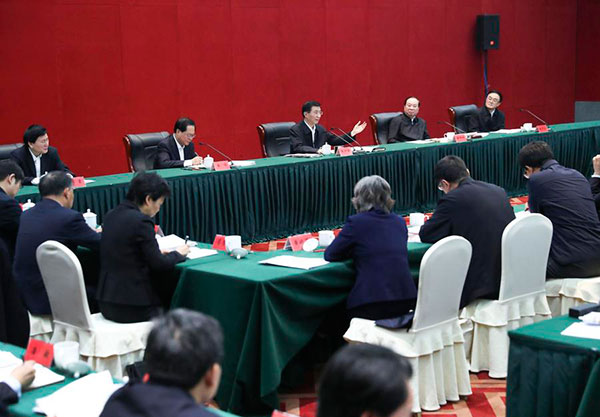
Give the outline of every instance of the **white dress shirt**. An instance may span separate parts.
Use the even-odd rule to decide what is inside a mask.
[[[313,148],[315,145],[315,141],[316,125],[311,128],[311,127],[305,120],[304,122],[311,132],[312,136],[312,140]]]
[[[43,154],[38,155],[40,156],[35,156],[35,154],[29,148],[29,151],[33,159],[34,164],[36,172],[36,178],[39,178],[41,175],[41,158]]]
[[[192,160],[185,160],[184,153],[184,148],[186,147],[181,146],[174,136],[173,137],[179,153],[180,160],[183,160],[184,162],[184,167],[191,166],[192,164]]]

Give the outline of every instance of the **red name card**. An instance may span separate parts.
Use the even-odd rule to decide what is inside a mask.
[[[466,142],[467,140],[467,135],[465,134],[456,134],[454,137],[455,142],[457,143]]]
[[[77,177],[73,177],[72,180],[73,188],[78,188],[87,186],[86,185],[85,180],[83,176],[79,176]]]
[[[273,410],[271,417],[298,417],[298,416],[284,412],[277,410]]]
[[[24,361],[32,360],[46,367],[50,367],[53,359],[53,345],[36,339],[29,339],[29,343],[26,350],[24,357]]]
[[[290,249],[293,251],[298,251],[302,250],[304,242],[309,239],[312,238],[312,234],[308,233],[304,233],[306,234],[303,234],[291,236],[287,239],[284,249]]]
[[[350,147],[338,147],[337,150],[337,154],[340,156],[351,156],[353,153],[353,149]]]
[[[548,132],[550,130],[548,126],[546,125],[537,125],[536,128],[536,130],[540,133]]]
[[[223,235],[217,234],[215,237],[212,247],[212,249],[225,251],[226,249],[225,240],[225,236]]]
[[[216,171],[230,170],[230,166],[229,161],[215,161],[213,165],[213,169]]]

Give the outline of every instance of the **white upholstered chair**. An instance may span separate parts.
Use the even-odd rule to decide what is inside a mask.
[[[374,321],[354,318],[344,336],[347,341],[351,342],[375,344],[387,347],[408,358],[413,367],[414,375],[411,381],[414,397],[413,412],[437,410],[448,401],[458,401],[460,396],[471,395],[471,389],[467,361],[465,355],[463,334],[458,321],[458,312],[460,299],[472,251],[470,243],[462,237],[451,236],[441,240],[430,247],[421,261],[416,307],[413,322],[410,329],[389,330],[375,325]]]
[[[501,282],[498,300],[475,300],[461,311],[461,319],[470,319],[473,323],[473,338],[470,361],[470,367],[473,372],[488,370],[491,377],[505,379],[507,371],[509,338],[507,331],[551,317],[545,294],[545,275],[552,234],[552,222],[541,214],[531,214],[514,219],[504,230],[501,243],[502,259]]]
[[[30,326],[30,338],[41,340],[45,342],[50,342],[53,332],[52,319],[52,315],[33,315],[28,311]]]
[[[591,278],[572,278],[552,279],[546,280],[546,294],[549,306],[553,317],[568,314],[569,308],[586,303],[600,303],[600,277],[593,277]]]
[[[122,378],[125,366],[143,358],[147,338],[152,326],[151,322],[124,324],[113,322],[106,319],[99,313],[91,315],[89,310],[81,266],[76,256],[64,245],[55,241],[47,241],[38,247],[36,254],[37,260],[48,295],[53,315],[54,331],[51,341],[53,343],[66,340],[77,341],[80,345],[80,355],[95,371],[109,370],[114,378]]]

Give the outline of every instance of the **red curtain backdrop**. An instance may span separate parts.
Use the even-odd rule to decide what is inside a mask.
[[[448,119],[447,106],[483,102],[482,55],[474,46],[475,16],[482,13],[501,14],[501,49],[489,51],[489,84],[503,92],[508,127],[515,127],[531,119],[517,110],[525,106],[553,123],[572,121],[574,99],[600,100],[598,77],[598,0],[440,0],[418,1],[388,0],[3,0],[0,4],[0,101],[1,143],[19,142],[26,127],[33,122],[47,126],[52,145],[59,147],[63,160],[76,172],[88,176],[126,171],[122,135],[171,129],[176,118],[187,115],[196,121],[198,136],[236,158],[254,158],[262,156],[255,125],[266,122],[301,119],[300,104],[310,98],[321,101],[325,113],[322,124],[347,129],[373,112],[401,110],[405,96],[417,94],[422,103],[420,115],[427,120],[432,136],[441,136],[447,129],[435,122]],[[369,130],[358,137],[363,144],[373,142]],[[203,156],[210,151],[201,147],[197,151]]]

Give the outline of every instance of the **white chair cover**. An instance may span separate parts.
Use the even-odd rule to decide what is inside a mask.
[[[510,330],[551,317],[545,294],[545,275],[552,234],[552,224],[547,218],[539,214],[516,217],[505,229],[502,238],[502,268],[499,300],[475,300],[462,310],[460,316],[464,320],[470,319],[473,323],[473,342],[470,363],[471,371],[489,370],[489,376],[496,378],[505,378],[507,371],[509,338],[507,334]]]
[[[106,320],[100,313],[91,315],[89,310],[81,266],[78,259],[67,247],[56,241],[47,241],[38,247],[36,254],[37,260],[48,295],[54,319],[54,331],[51,341],[54,343],[66,340],[78,341],[80,345],[80,355],[97,371],[108,369],[114,378],[121,378],[126,365],[142,359],[148,335],[152,326],[151,322],[123,324]]]
[[[450,236],[434,244],[426,253],[421,261],[419,284],[415,314],[411,329],[389,330],[376,326],[374,321],[357,318],[353,319],[343,338],[350,342],[369,343],[387,347],[408,358],[413,366],[414,375],[411,381],[414,397],[413,412],[424,410],[436,410],[448,401],[458,401],[460,396],[471,395],[471,389],[462,331],[458,321],[458,306],[472,251],[470,243],[462,237]]]
[[[586,303],[596,303],[600,302],[600,277],[592,278],[575,278],[549,279],[546,283],[546,293],[551,312],[553,317],[568,314],[569,308]]]
[[[52,315],[33,315],[28,311],[30,326],[30,338],[41,340],[45,342],[50,342],[53,332],[52,319]]]

